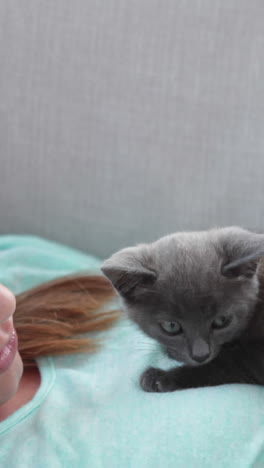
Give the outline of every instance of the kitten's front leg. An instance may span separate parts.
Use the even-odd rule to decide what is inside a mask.
[[[168,392],[183,389],[222,385],[223,384],[239,383],[264,385],[264,342],[237,342],[225,346],[214,360],[204,365],[194,367],[186,366],[174,368],[166,371],[154,368],[148,368],[142,375],[140,379],[140,384],[143,390],[150,392]]]
[[[216,385],[220,384],[213,384],[208,382],[205,375],[202,375],[201,368],[182,366],[184,367],[179,367],[168,370],[163,370],[156,368],[151,367],[144,371],[140,379],[140,384],[142,389],[147,392],[157,392],[161,393],[165,392],[169,392],[191,388],[195,388],[203,386]],[[199,369],[198,373],[195,371]]]
[[[233,376],[235,378],[230,378],[228,382],[219,374],[219,370],[217,366],[210,365],[198,366],[197,367],[185,366],[174,368],[166,371],[156,368],[150,367],[141,375],[140,384],[143,390],[149,392],[169,392],[186,389],[220,385],[225,383],[236,383],[237,379]]]

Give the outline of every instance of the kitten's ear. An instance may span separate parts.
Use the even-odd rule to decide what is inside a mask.
[[[123,297],[127,299],[133,297],[136,289],[154,283],[157,277],[157,273],[148,267],[147,262],[146,255],[144,255],[139,247],[123,249],[115,254],[103,263],[101,267],[101,270],[110,281],[118,293]]]
[[[256,273],[259,262],[262,257],[264,257],[264,236],[261,234],[256,234],[240,228],[227,228],[225,234],[222,245],[223,247],[223,255],[225,259],[221,269],[222,274],[227,277],[232,278],[242,277],[247,278],[252,278]]]
[[[264,252],[261,253],[263,254],[257,253],[254,255],[241,258],[235,260],[223,265],[221,271],[223,275],[229,278],[236,278],[242,276],[247,278],[251,278],[255,275],[258,265],[260,258],[264,256]]]

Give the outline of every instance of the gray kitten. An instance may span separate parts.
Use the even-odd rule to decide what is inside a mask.
[[[122,304],[128,315],[145,333],[158,341],[171,358],[183,363],[182,367],[165,370],[150,368],[143,373],[140,380],[141,386],[145,391],[158,392],[165,392],[183,389],[232,383],[264,384],[264,310],[263,306],[264,274],[264,235],[252,233],[237,226],[198,232],[181,232],[166,236],[151,244],[143,244],[121,250],[103,263],[102,271],[111,282],[122,300]]]

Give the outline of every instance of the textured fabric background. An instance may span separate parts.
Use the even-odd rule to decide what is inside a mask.
[[[198,229],[218,225],[238,224],[255,229],[264,229],[263,179],[264,175],[264,4],[262,0],[192,0],[55,0],[0,0],[0,202],[1,214],[0,233],[26,233],[35,234],[72,245],[102,257],[123,246],[155,239],[166,233],[184,229]]]

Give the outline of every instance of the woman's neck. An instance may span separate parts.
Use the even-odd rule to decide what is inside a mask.
[[[41,379],[39,369],[35,366],[26,368],[25,368],[16,393],[9,401],[0,406],[0,422],[4,420],[20,408],[30,401],[31,401],[40,386]]]

